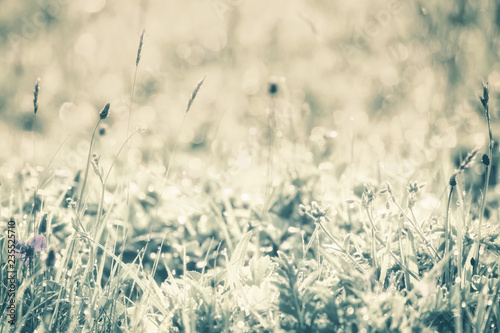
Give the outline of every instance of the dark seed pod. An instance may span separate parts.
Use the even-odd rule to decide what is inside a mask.
[[[98,132],[100,136],[104,136],[106,134],[107,130],[107,126],[108,125],[104,124],[99,128]]]
[[[487,154],[483,154],[482,159],[482,161],[484,165],[489,166],[490,164],[490,160],[488,155]]]
[[[270,95],[275,95],[278,91],[278,85],[275,83],[273,82],[269,84],[269,86],[268,91]]]
[[[457,185],[456,177],[455,173],[450,179],[449,182],[450,186],[454,187],[455,186]]]

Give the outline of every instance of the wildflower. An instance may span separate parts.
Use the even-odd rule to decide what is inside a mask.
[[[327,215],[328,212],[330,207],[329,205],[323,207],[319,205],[316,201],[312,201],[310,205],[306,205],[308,206],[301,204],[299,206],[300,212],[309,216],[315,220],[317,222],[321,222],[325,221],[327,222],[331,222],[331,220]]]
[[[407,188],[409,193],[414,193],[416,194],[421,188],[425,186],[425,182],[424,184],[419,184],[418,181],[410,181],[408,186]]]
[[[329,205],[321,207],[322,206],[318,205],[316,201],[314,201],[310,204],[312,208],[311,213],[316,219],[327,218],[327,212],[328,212],[330,207]]]
[[[19,240],[15,239],[15,252],[14,254],[17,259],[22,259],[27,267],[33,261],[37,255],[37,253],[42,251],[47,248],[47,244],[46,239],[43,235],[37,235],[29,241],[29,245]]]
[[[419,185],[418,181],[410,181],[408,187],[407,185],[407,189],[409,193],[407,201],[407,205],[409,208],[413,208],[416,202],[418,190],[419,191],[426,184],[421,184]]]
[[[362,205],[366,207],[368,207],[370,204],[375,198],[376,191],[375,190],[373,186],[366,184],[364,184],[364,191],[362,195]]]

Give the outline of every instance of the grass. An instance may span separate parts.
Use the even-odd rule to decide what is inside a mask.
[[[445,332],[500,332],[500,230],[495,178],[495,128],[491,89],[485,82],[478,100],[473,101],[486,121],[476,125],[487,140],[487,153],[478,158],[482,147],[474,148],[453,167],[454,151],[435,142],[450,140],[446,133],[455,131],[453,117],[473,118],[473,112],[441,119],[436,126],[427,118],[420,151],[414,149],[415,128],[403,129],[408,120],[399,117],[397,128],[381,119],[370,121],[364,128],[358,113],[343,123],[347,129],[325,123],[309,126],[317,120],[294,97],[285,80],[272,79],[249,108],[259,108],[257,126],[252,126],[244,145],[218,140],[220,125],[208,147],[197,148],[193,141],[188,145],[181,139],[189,124],[202,117],[208,104],[196,101],[214,90],[210,73],[198,81],[190,95],[186,89],[179,98],[186,106],[170,142],[161,128],[130,130],[132,119],[141,118],[140,101],[135,101],[138,110],[132,110],[133,97],[140,81],[143,63],[154,40],[144,45],[144,29],[137,50],[128,112],[115,114],[113,101],[93,116],[93,127],[82,126],[86,138],[80,150],[82,158],[72,168],[60,162],[68,139],[47,159],[38,151],[48,151],[45,140],[35,140],[43,108],[44,81],[36,81],[33,103],[33,155],[1,182],[0,207],[3,219],[16,221],[16,239],[23,242],[32,260],[16,259],[16,325],[9,325],[9,290],[6,278],[0,286],[0,332]],[[9,238],[6,230],[0,237],[0,273],[4,278],[12,268],[8,261]],[[41,234],[46,240],[46,247],[29,243]],[[301,19],[312,26],[317,37],[320,32],[306,14]],[[384,164],[377,156],[377,148],[385,150]],[[413,162],[413,172],[398,172]],[[198,178],[189,173],[194,169],[201,169]],[[310,105],[316,103],[309,93]]]
[[[500,321],[499,296],[499,227],[495,222],[483,218],[485,195],[481,196],[479,217],[473,216],[474,206],[463,205],[473,193],[462,191],[456,209],[452,203],[456,188],[467,182],[467,169],[474,164],[475,149],[467,156],[451,178],[445,210],[419,221],[414,211],[425,186],[413,181],[407,185],[407,207],[402,207],[391,184],[375,186],[366,184],[358,199],[338,199],[334,214],[315,201],[307,202],[312,192],[275,195],[266,216],[261,214],[258,206],[238,201],[208,178],[205,192],[194,194],[202,205],[185,219],[171,222],[171,234],[150,234],[145,244],[159,242],[149,253],[147,245],[134,257],[126,253],[127,246],[137,234],[122,221],[111,222],[113,215],[122,216],[120,202],[103,203],[110,190],[108,179],[115,165],[120,164],[119,154],[136,131],[124,143],[113,159],[108,172],[104,173],[100,156],[93,152],[96,129],[107,117],[109,104],[104,107],[94,129],[83,175],[76,180],[79,195],[70,196],[62,187],[56,197],[68,199],[53,201],[41,196],[39,205],[29,204],[28,191],[7,201],[15,221],[20,219],[17,207],[32,207],[35,216],[45,216],[47,226],[38,232],[46,236],[57,259],[37,255],[33,265],[25,266],[19,259],[17,265],[19,285],[16,298],[18,321],[15,331],[97,331],[101,332],[146,330],[195,332],[244,331],[415,331],[496,332]],[[161,200],[165,182],[157,196],[150,194],[156,205],[132,195],[131,200],[154,216],[153,222],[163,214]],[[56,221],[73,221],[69,242],[53,242],[60,232]],[[318,180],[298,177],[281,179],[284,188],[301,183],[301,191],[314,185]],[[98,203],[97,211],[90,215],[88,208],[94,197],[85,191],[88,184]],[[91,164],[101,190],[89,183]],[[344,214],[351,215],[350,232],[340,222]],[[228,223],[237,223],[238,235],[229,224],[225,235],[220,226]],[[2,330],[8,329],[5,306],[3,307]],[[126,184],[116,184],[115,195],[125,190]],[[6,256],[6,238],[2,237],[2,257]],[[51,182],[44,182],[37,195],[49,187]],[[309,244],[296,247],[304,235]],[[29,231],[21,223],[19,237]],[[7,299],[6,288],[1,289],[1,298]],[[228,237],[236,246],[228,249]],[[264,179],[266,193],[270,181]]]

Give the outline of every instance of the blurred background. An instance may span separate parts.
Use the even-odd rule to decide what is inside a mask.
[[[346,166],[350,166],[349,191],[366,177],[377,180],[398,179],[405,187],[409,179],[425,179],[443,190],[456,162],[477,144],[486,149],[486,123],[478,98],[483,78],[491,87],[490,103],[495,133],[499,133],[497,95],[500,85],[500,4],[493,0],[423,1],[295,0],[120,1],[98,0],[74,1],[63,0],[9,1],[0,1],[0,154],[3,184],[27,163],[46,167],[60,146],[52,166],[69,179],[85,164],[91,132],[102,107],[109,102],[111,110],[95,150],[109,165],[127,137],[140,124],[149,130],[133,137],[124,159],[135,163],[137,169],[157,175],[164,173],[175,139],[179,137],[179,155],[173,172],[183,179],[183,187],[189,188],[205,175],[208,167],[216,167],[215,178],[234,190],[242,183],[261,186],[269,157],[262,153],[270,141],[269,129],[287,140],[279,154],[285,169],[298,160],[304,160],[335,178],[341,177]],[[205,74],[205,80],[181,130],[180,126],[192,91]],[[158,183],[160,176],[142,181],[136,178],[137,192],[145,198],[151,183]],[[33,112],[33,91],[36,78],[40,78],[39,108],[35,124]],[[132,88],[140,35],[146,30],[133,96]],[[331,200],[338,193],[335,184],[321,189],[322,200]],[[270,124],[270,110],[274,110],[275,124]],[[129,109],[131,113],[131,131],[127,131]],[[276,91],[268,89],[276,83]]]
[[[378,135],[373,124],[383,122],[402,138],[409,137],[417,146],[431,130],[445,131],[446,139],[434,144],[451,148],[463,141],[472,142],[467,137],[482,120],[469,110],[478,108],[476,94],[483,78],[496,92],[500,83],[498,56],[499,52],[500,5],[492,0],[470,1],[370,1],[274,1],[218,0],[196,1],[137,1],[129,3],[101,0],[78,1],[58,0],[38,0],[31,3],[0,1],[0,114],[3,121],[2,151],[8,151],[23,143],[8,133],[33,130],[32,94],[35,80],[41,77],[37,131],[41,141],[55,139],[56,144],[69,134],[88,133],[104,103],[111,102],[111,146],[121,144],[131,102],[133,128],[140,122],[144,123],[162,140],[174,138],[193,87],[206,73],[207,78],[181,136],[181,142],[197,145],[210,144],[215,136],[237,142],[248,136],[248,129],[267,121],[265,111],[269,103],[267,91],[269,80],[275,77],[280,83],[280,97],[289,105],[303,136],[309,136],[314,128],[325,127],[342,133],[354,120],[358,132]],[[139,37],[144,28],[146,32],[134,96],[130,97]],[[484,137],[473,137],[474,144],[484,143]],[[377,140],[368,141],[380,146]]]

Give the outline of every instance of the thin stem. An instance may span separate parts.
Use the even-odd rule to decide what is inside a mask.
[[[127,121],[126,142],[128,142],[130,127],[132,109],[133,99],[135,91],[136,80],[138,69],[138,63],[136,63],[136,67],[135,68],[133,82],[131,92],[129,108],[128,120]],[[130,181],[127,181],[126,194],[126,204],[127,208],[129,206],[130,196]],[[126,210],[126,216],[125,220],[128,220],[128,210]],[[124,172],[125,174],[125,169]]]
[[[304,257],[306,252],[307,253],[311,247],[315,237],[317,236],[317,234],[319,227],[317,224],[316,226],[307,245],[304,250]]]
[[[138,128],[137,130],[127,137],[126,141],[121,146],[106,175],[102,181],[102,188],[101,199],[99,205],[97,222],[99,222],[102,216],[102,209],[104,202],[104,192],[108,179],[113,168],[120,154],[130,140],[139,130]]]
[[[452,195],[454,190],[455,186],[451,186],[449,195],[446,209],[445,226],[445,240],[444,257],[447,258],[450,251],[449,247],[451,238],[451,233],[450,229],[451,229],[449,218],[450,207]],[[449,260],[451,259],[447,259],[445,263],[444,270],[444,284],[448,284],[450,277],[450,265]]]
[[[376,229],[373,223],[372,222],[371,238],[371,242],[370,240],[371,246],[370,244],[371,248],[372,258],[373,264],[375,268],[378,268],[377,251],[376,246],[375,235]],[[369,207],[366,207],[367,213],[368,211],[371,216],[371,212],[369,212]]]
[[[44,171],[40,177],[38,184],[38,187],[42,187],[43,184],[48,172],[50,166],[54,160],[60,150],[69,138],[71,136],[69,135],[58,148],[45,168]]]
[[[131,117],[133,103],[136,83],[137,74],[138,70],[138,66],[140,62],[141,54],[142,49],[145,30],[144,29],[141,35],[139,44],[136,57],[134,76],[131,91],[129,108],[128,121],[127,119],[126,144],[129,140],[129,136]],[[130,197],[130,180],[127,179],[126,194],[126,207],[129,207]],[[129,216],[129,209],[125,209],[125,216],[124,220],[128,222]],[[127,166],[123,169],[124,177],[127,170]],[[127,146],[128,148],[128,143]]]
[[[127,128],[126,137],[128,137],[129,136],[130,128],[131,117],[133,100],[134,94],[135,92],[136,80],[138,69],[138,65],[136,65],[134,73],[133,84],[132,84],[130,100],[129,109],[128,119],[127,124]]]
[[[90,162],[93,143],[94,141],[95,134],[100,123],[102,119],[100,117],[98,121],[96,124],[92,133],[91,139],[90,141],[89,150],[88,154],[87,161],[84,173],[84,178],[78,200],[78,207],[77,212],[80,212],[82,208],[83,196],[87,181]]]
[[[37,125],[36,127],[37,120],[36,113],[34,116],[34,122],[33,139],[33,160],[34,166],[36,169],[36,131]]]
[[[478,233],[476,241],[476,259],[473,266],[473,275],[477,274],[478,264],[479,264],[480,246],[481,234],[482,224],[484,216],[484,213],[486,205],[486,200],[488,189],[489,181],[491,170],[492,169],[488,166],[484,166],[486,167],[486,176],[484,188],[484,192],[482,198],[480,213],[479,218]],[[491,162],[492,151],[492,147],[490,146],[489,150],[489,154],[490,160]]]
[[[33,142],[33,156],[34,170],[36,173],[36,125],[37,121],[36,112],[34,114],[34,121]],[[33,237],[37,236],[36,235],[36,206],[37,188],[37,184],[34,189],[33,202]]]
[[[284,108],[287,112],[290,120],[290,128],[292,139],[292,156],[293,170],[297,173],[296,159],[297,143],[297,136],[293,115],[293,108],[290,104],[289,102],[290,98],[289,89],[285,87],[285,95]]]
[[[276,103],[272,97],[269,103],[268,125],[269,135],[268,157],[267,176],[267,180],[265,190],[265,195],[263,208],[262,215],[267,211],[271,197],[272,193],[273,173],[273,163],[275,148],[274,150],[275,141],[276,119],[275,115]]]
[[[398,232],[398,244],[400,249],[400,253],[402,260],[402,261],[406,266],[406,257],[402,254],[404,253],[403,240],[403,219],[399,219]],[[409,281],[409,277],[408,274],[405,274],[405,277],[406,281]]]
[[[456,240],[458,254],[457,271],[458,276],[460,279],[460,285],[462,289],[464,286],[463,268],[462,264],[463,258],[463,231],[465,223],[466,218],[464,215],[467,210],[464,205],[464,201],[462,193],[460,188],[457,183],[457,192],[458,196],[459,204],[462,209],[458,210],[460,213],[460,218],[456,220],[458,221],[457,226],[457,242]]]
[[[473,266],[473,275],[477,274],[479,264],[480,248],[481,233],[482,225],[486,203],[486,198],[487,196],[491,169],[489,165],[492,161],[493,150],[494,142],[492,134],[490,121],[489,108],[486,100],[486,104],[483,104],[485,111],[487,122],[488,131],[489,137],[489,149],[488,156],[489,164],[485,164],[486,170],[486,177],[484,187],[484,191],[481,206],[479,218],[478,232],[476,242],[475,240],[476,251],[475,255],[476,259]]]
[[[164,182],[166,182],[168,179],[169,174],[171,167],[173,158],[175,154],[178,144],[181,131],[184,125],[187,114],[186,112],[184,115],[176,137],[175,143],[169,158],[168,165],[164,178]],[[162,189],[163,191],[163,186]]]
[[[103,211],[105,191],[108,178],[117,160],[119,155],[127,144],[134,134],[135,134],[140,130],[137,130],[132,133],[122,145],[118,152],[109,169],[104,179],[101,174],[98,174],[101,182],[101,195],[98,208],[97,218],[95,221],[95,225],[88,229],[97,243],[98,243],[102,233],[103,227],[99,228],[100,223],[103,216]],[[86,278],[90,276],[92,272],[94,265],[94,260],[96,248],[95,245],[90,247],[89,261],[85,273]]]

